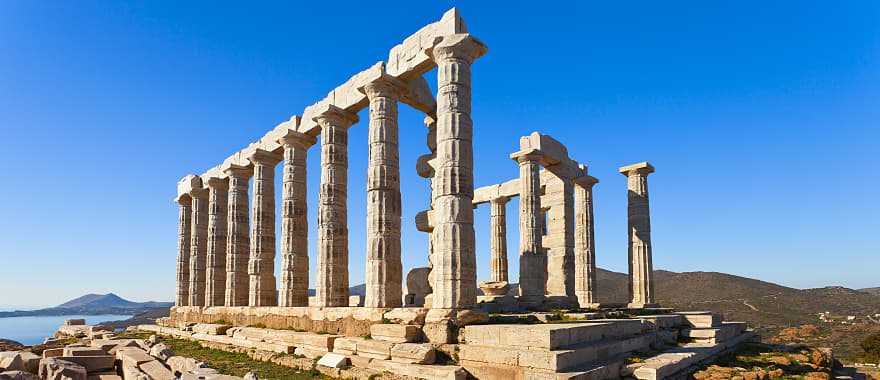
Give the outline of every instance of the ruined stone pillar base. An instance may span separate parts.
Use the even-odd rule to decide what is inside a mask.
[[[425,323],[423,331],[427,340],[431,343],[459,343],[458,333],[463,326],[474,324],[483,323],[488,321],[488,313],[479,310],[461,309],[446,309],[435,308],[428,310],[425,319]]]

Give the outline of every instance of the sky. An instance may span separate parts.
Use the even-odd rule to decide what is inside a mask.
[[[627,271],[626,182],[617,167],[648,160],[657,168],[649,178],[654,268],[675,271],[719,271],[801,288],[838,285],[856,288],[880,286],[880,208],[878,204],[880,133],[880,1],[603,2],[381,2],[123,2],[0,1],[0,158],[5,165],[0,199],[0,307],[38,307],[58,304],[83,294],[113,292],[133,300],[173,300],[177,233],[176,183],[184,174],[201,173],[321,98],[352,75],[387,57],[388,50],[453,6],[458,7],[472,33],[490,48],[473,66],[473,107],[476,187],[517,178],[517,165],[508,158],[522,136],[538,130],[566,144],[572,158],[586,164],[600,182],[594,189],[598,266],[620,272]],[[426,265],[427,236],[414,228],[413,216],[428,207],[429,183],[415,173],[415,160],[427,151],[421,113],[407,106],[400,106],[400,149],[403,198],[403,261],[405,269]],[[349,215],[351,285],[363,283],[366,205],[367,111],[360,112],[361,121],[350,130]],[[316,201],[320,172],[319,145],[309,151],[311,281],[315,276]],[[475,210],[478,279],[489,277],[489,209],[483,205]],[[517,200],[507,204],[511,280],[517,280]],[[436,71],[424,76],[436,90]]]

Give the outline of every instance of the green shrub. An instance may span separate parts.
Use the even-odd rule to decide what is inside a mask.
[[[863,357],[865,361],[873,363],[880,363],[880,333],[875,333],[867,337],[862,341],[861,346],[864,352]]]

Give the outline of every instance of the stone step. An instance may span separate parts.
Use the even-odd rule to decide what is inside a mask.
[[[674,314],[681,315],[685,320],[685,324],[691,327],[698,328],[710,328],[719,326],[723,318],[720,314],[713,313],[713,312],[704,311],[702,312],[679,312]]]
[[[465,327],[465,340],[467,344],[486,346],[494,346],[504,348],[541,348],[551,350],[609,339],[629,337],[643,333],[649,326],[640,319],[628,319],[626,320],[598,320],[579,323],[546,324],[526,325],[473,325]]]
[[[741,343],[751,340],[757,336],[751,331],[747,331],[727,341],[712,345],[701,346],[697,345],[674,348],[647,359],[644,362],[628,366],[634,378],[642,380],[653,380],[669,378],[686,369],[716,357],[734,348]]]
[[[682,329],[680,333],[682,337],[694,339],[700,342],[716,344],[731,339],[740,335],[746,330],[747,326],[746,322],[723,322],[718,327],[708,328],[698,328]]]
[[[525,367],[551,371],[562,371],[578,368],[582,368],[591,364],[604,362],[633,351],[647,350],[655,338],[654,333],[649,333],[627,338],[613,338],[595,342],[586,343],[562,349],[551,350],[544,348],[523,348],[475,345],[470,343],[459,346],[459,358],[462,363],[479,363],[496,365]]]

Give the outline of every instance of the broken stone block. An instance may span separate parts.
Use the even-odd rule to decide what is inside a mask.
[[[160,362],[157,360],[139,364],[139,369],[144,373],[154,380],[175,380],[174,374]]]
[[[78,364],[86,368],[87,372],[97,371],[114,368],[115,360],[114,356],[106,355],[96,356],[65,356],[59,357],[59,359]]]
[[[194,333],[202,333],[212,335],[225,335],[229,328],[233,327],[229,325],[219,324],[197,324],[191,327]]]
[[[106,372],[92,373],[88,374],[87,380],[123,380],[123,378],[115,373],[115,371],[104,371]]]
[[[326,353],[316,364],[323,366],[331,368],[346,368],[349,364],[349,359],[345,356],[340,354],[334,353]]]
[[[58,359],[59,358],[45,358],[40,360],[39,373],[39,377],[44,380],[86,380],[87,374],[86,368],[78,364]]]
[[[424,324],[426,313],[427,315],[427,309],[421,308],[415,308],[410,307],[406,308],[395,308],[387,312],[383,316],[383,318],[394,324],[413,325],[420,325]]]
[[[0,370],[11,371],[22,371],[26,370],[24,361],[21,356],[20,353],[16,352],[8,353],[10,352],[5,352],[0,358]]]
[[[357,352],[357,344],[360,342],[365,340],[364,338],[347,337],[343,338],[339,338],[334,341],[334,345],[333,352],[344,355],[355,355]]]
[[[179,356],[172,356],[166,360],[166,363],[174,373],[179,374],[190,372],[199,368],[205,367],[205,363],[199,361],[195,359]]]
[[[370,335],[373,339],[391,342],[399,343],[414,342],[418,341],[421,336],[421,327],[416,325],[381,324],[375,324],[370,326]]]
[[[391,349],[391,360],[397,362],[415,364],[433,364],[435,361],[435,351],[432,345],[428,343],[400,343],[394,345]]]
[[[394,343],[390,342],[372,339],[374,340],[365,340],[362,342],[358,343],[357,350],[358,356],[361,356],[375,359],[386,360],[391,357],[391,349]]]
[[[149,354],[152,356],[164,361],[173,356],[174,356],[174,352],[168,347],[163,343],[158,343],[153,345],[150,349]]]
[[[311,359],[315,359],[319,358],[329,352],[326,350],[309,346],[301,346],[295,348],[294,353],[296,355],[305,357]]]
[[[126,347],[116,351],[116,359],[120,360],[124,366],[138,367],[139,364],[144,363],[155,360],[155,358],[151,356],[145,351],[139,348],[130,347]]]
[[[62,356],[96,356],[107,355],[107,352],[99,348],[91,347],[64,347]]]

